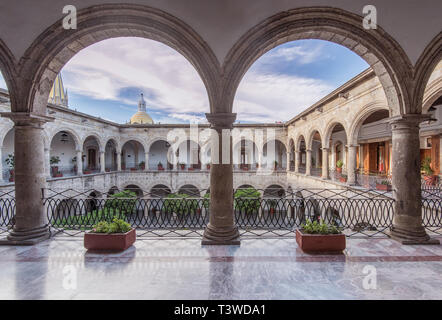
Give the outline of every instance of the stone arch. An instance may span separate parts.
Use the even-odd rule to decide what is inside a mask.
[[[117,152],[120,151],[121,147],[119,143],[119,139],[115,136],[109,136],[103,139],[103,144],[105,148],[107,144],[107,143],[111,141],[113,141],[114,144],[117,151]]]
[[[131,141],[135,141],[139,143],[143,146],[144,150],[144,152],[148,152],[147,144],[141,139],[136,137],[130,136],[132,137],[127,137],[122,140],[120,146],[121,146],[120,150],[122,150],[125,144]]]
[[[1,139],[1,143],[0,147],[2,147],[4,145],[4,141],[8,133],[13,129],[14,129],[14,125],[11,120],[11,123],[9,123],[2,128],[3,129],[0,134]]]
[[[305,135],[303,134],[299,134],[296,136],[295,143],[295,151],[300,151],[301,143],[302,139],[306,143]]]
[[[150,196],[155,198],[161,198],[166,196],[172,192],[170,187],[166,184],[159,183],[155,183],[149,190]]]
[[[322,132],[318,129],[314,128],[311,128],[307,136],[306,142],[306,146],[307,150],[311,150],[313,142],[313,139],[316,132],[320,135],[321,139],[321,143],[323,146],[323,136]]]
[[[322,7],[307,7],[294,9],[278,13],[266,19],[251,29],[240,38],[226,56],[224,66],[226,80],[223,84],[222,94],[228,99],[223,105],[226,110],[221,110],[217,112],[227,112],[231,110],[236,91],[242,78],[253,63],[266,52],[280,44],[300,39],[320,39],[336,43],[348,48],[357,54],[371,66],[378,77],[383,87],[390,107],[395,115],[412,112],[409,108],[410,104],[409,89],[412,85],[411,81],[413,67],[408,57],[397,41],[379,26],[375,29],[367,31],[363,27],[361,16],[338,8]]]
[[[146,38],[164,43],[182,54],[196,69],[206,87],[210,103],[217,91],[218,77],[220,73],[219,63],[215,55],[203,39],[189,26],[179,19],[164,11],[143,5],[127,4],[102,4],[78,10],[77,14],[78,28],[74,30],[63,30],[61,18],[38,36],[31,46],[26,51],[20,61],[22,65],[21,73],[34,75],[32,79],[23,83],[25,95],[25,103],[13,105],[13,111],[32,112],[39,114],[45,114],[47,100],[53,81],[64,65],[79,51],[97,42],[107,39],[119,37],[139,37]]]
[[[167,136],[158,136],[150,140],[146,143],[146,148],[147,152],[150,152],[150,150],[153,144],[159,141],[163,141],[168,142],[167,140]]]
[[[257,190],[258,190],[260,189],[255,186],[257,185],[250,184],[248,183],[246,184],[239,182],[235,184],[234,188],[235,190],[241,188],[247,188],[251,187]]]
[[[11,102],[11,106],[13,105],[17,105],[21,96],[19,93],[20,87],[16,83],[16,70],[15,68],[16,60],[13,54],[5,43],[0,38],[0,70],[3,76],[9,92]]]
[[[440,60],[431,74],[425,87],[425,90],[423,95],[422,108],[422,113],[427,113],[429,108],[442,96],[442,60]],[[434,75],[434,80],[433,78]]]
[[[348,132],[347,126],[345,121],[338,120],[334,118],[335,119],[330,120],[325,127],[326,128],[322,137],[322,141],[324,148],[330,148],[330,140],[334,129],[337,125],[341,125],[344,129],[344,130],[347,136],[349,131]]]
[[[384,102],[379,101],[375,101],[365,106],[361,109],[363,113],[359,113],[356,118],[352,120],[350,127],[348,131],[346,131],[347,135],[347,140],[350,145],[357,145],[358,135],[359,135],[359,131],[363,123],[369,116],[375,112],[385,110],[390,111],[388,107],[386,106]]]
[[[199,188],[193,184],[186,183],[186,184],[181,185],[178,189],[178,193],[187,193],[183,191],[188,191],[187,194],[191,196],[195,196],[199,197],[201,195],[199,190],[201,189]]]
[[[81,149],[83,145],[85,140],[87,137],[83,140],[80,137],[75,131],[69,128],[65,127],[56,127],[48,136],[48,140],[49,146],[56,135],[61,132],[64,131],[68,133],[73,137],[75,144],[76,151]]]
[[[81,140],[81,148],[83,148],[85,142],[89,137],[93,137],[97,142],[99,147],[99,151],[103,151],[103,143],[101,137],[100,139],[100,135],[94,132],[88,132],[88,133],[83,136],[85,137]]]
[[[442,61],[442,31],[437,35],[432,40],[427,46],[424,51],[419,58],[415,66],[415,73],[414,82],[416,85],[413,97],[414,97],[413,106],[415,106],[415,113],[420,113],[424,111],[424,107],[428,109],[431,105],[437,98],[433,101],[426,101],[424,106],[425,97],[425,92],[430,78],[437,65]],[[439,95],[440,97],[440,90]]]

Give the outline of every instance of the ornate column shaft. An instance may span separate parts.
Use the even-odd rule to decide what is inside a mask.
[[[391,237],[399,241],[404,244],[439,244],[438,239],[431,239],[422,225],[422,202],[421,187],[420,156],[419,123],[428,118],[421,115],[402,115],[391,119],[390,121],[392,132],[392,178],[393,196],[395,200],[393,226],[390,233]]]
[[[352,145],[348,145],[348,154],[347,173],[348,177],[347,184],[350,185],[355,185],[356,183],[356,152],[357,146]]]
[[[290,152],[287,151],[286,154],[286,171],[289,172],[290,170]]]
[[[297,150],[296,152],[295,150],[295,173],[299,173],[299,168],[301,160],[301,152]]]
[[[322,148],[322,178],[325,179],[329,179],[329,166],[328,162],[329,156],[329,149],[327,148]]]
[[[53,118],[21,112],[15,113],[2,113],[2,116],[10,118],[15,124],[14,142],[15,168],[15,190],[16,208],[15,223],[13,229],[2,243],[15,244],[31,245],[50,237],[50,231],[46,213],[44,209],[43,198],[43,191],[46,186],[46,180],[45,163],[47,160],[45,156],[43,132],[44,124],[48,121],[52,121]]]
[[[311,158],[312,150],[306,150],[306,172],[305,174],[307,175],[311,175]]]
[[[117,150],[117,171],[121,171],[122,169],[122,152],[121,150]]]
[[[148,171],[149,169],[149,152],[145,152],[145,167],[144,171]],[[166,166],[167,168],[167,163]]]
[[[218,151],[219,159],[218,163],[214,163],[214,157],[217,152],[212,152],[212,162],[210,172],[210,213],[209,222],[204,232],[202,243],[204,245],[239,245],[240,243],[238,228],[234,224],[233,197],[233,173],[231,132],[232,126],[237,114],[229,113],[216,113],[214,114],[206,114],[206,118],[211,124],[212,134],[217,135],[218,145],[212,140],[212,151],[218,146]],[[231,161],[225,160],[228,155]]]
[[[101,173],[105,173],[105,151],[100,151],[100,171]]]
[[[77,175],[80,176],[83,174],[83,165],[82,154],[82,150],[76,150],[76,156],[77,162],[76,160],[77,166]]]

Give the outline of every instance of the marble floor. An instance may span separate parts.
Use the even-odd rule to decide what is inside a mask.
[[[201,247],[199,239],[161,239],[137,240],[134,246],[122,253],[99,254],[87,252],[83,247],[82,237],[57,237],[31,247],[0,246],[0,299],[442,299],[442,245],[430,246],[403,246],[389,239],[349,239],[344,255],[311,255],[303,253],[292,238],[266,239],[244,239],[240,247],[221,246],[211,247]]]

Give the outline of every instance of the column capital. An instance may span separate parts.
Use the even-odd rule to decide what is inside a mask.
[[[206,117],[212,128],[217,129],[232,129],[233,125],[233,124],[236,119],[237,114],[235,113],[206,113]]]
[[[331,149],[329,147],[325,147],[320,149],[324,150],[322,151],[327,151],[327,152]]]
[[[306,149],[306,152],[310,152],[311,154],[312,150],[310,149]]]
[[[429,114],[403,114],[405,115],[401,115],[390,118],[389,121],[390,125],[392,125],[392,130],[395,129],[400,129],[406,127],[414,126],[418,126],[421,122],[427,121],[431,119],[431,115]]]
[[[47,116],[28,112],[1,112],[0,115],[2,117],[8,118],[12,120],[16,126],[29,126],[38,127],[38,128],[45,124],[47,122],[55,121],[53,120],[56,118]]]

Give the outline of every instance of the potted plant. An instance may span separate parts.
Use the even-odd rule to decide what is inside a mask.
[[[345,175],[341,175],[340,178],[340,182],[344,182],[343,183],[347,182],[347,176]]]
[[[327,253],[334,252],[342,252],[346,247],[346,239],[344,234],[334,225],[332,225],[322,222],[308,220],[300,229],[296,229],[296,240],[299,247],[305,252]]]
[[[178,163],[181,169],[181,170],[185,170],[185,163],[180,163],[182,162]]]
[[[5,161],[9,167],[9,174],[10,172],[9,182],[13,182],[14,181],[14,177],[15,159],[14,154],[8,154],[8,156],[5,160]]]
[[[275,159],[274,164],[274,170],[277,170],[278,168],[278,163]]]
[[[163,165],[160,161],[157,166],[157,169],[160,171],[164,170],[164,169]]]
[[[206,165],[207,170],[210,170],[211,166],[210,162],[209,164],[208,162]]]
[[[338,161],[337,159],[336,165],[336,169],[338,173],[342,173],[343,161],[339,159]]]
[[[131,169],[130,167],[130,171],[137,171],[137,168],[136,167],[132,167]]]
[[[422,162],[421,166],[421,170],[424,172],[424,179],[426,184],[429,185],[435,185],[437,180],[437,176],[435,175],[433,170],[431,167],[431,159],[430,157],[426,157]]]
[[[141,161],[139,164],[139,166],[141,170],[145,170],[145,161]]]
[[[274,214],[276,210],[275,207],[276,209],[277,204],[276,200],[268,200],[267,203],[270,207],[270,211],[269,209],[270,214]]]
[[[57,156],[52,156],[50,159],[51,170],[52,172],[53,177],[59,177],[63,175],[58,171],[58,166],[56,165],[60,162],[60,158]]]
[[[247,164],[241,164],[240,168],[245,171],[248,171],[249,169],[249,165]]]
[[[392,187],[389,181],[387,180],[382,180],[380,183],[376,182],[376,189],[382,191],[392,191]]]
[[[123,251],[130,247],[136,241],[136,234],[135,229],[130,226],[130,224],[121,219],[115,218],[111,222],[103,221],[98,222],[93,228],[92,231],[85,233],[84,238],[84,247],[89,250],[102,250]]]

